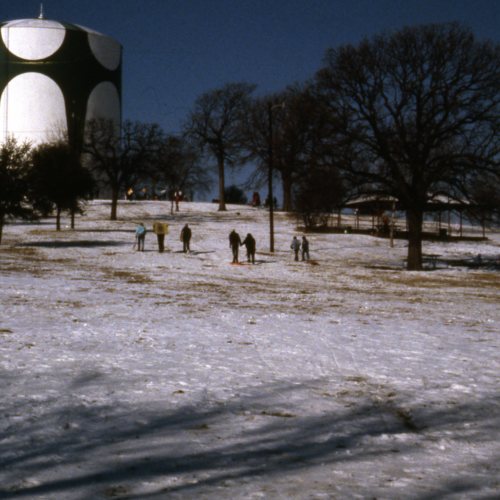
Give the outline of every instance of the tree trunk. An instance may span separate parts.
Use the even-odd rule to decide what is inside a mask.
[[[408,246],[407,269],[410,270],[422,270],[422,238],[423,216],[423,210],[419,209],[408,209],[407,212],[408,236]]]
[[[118,195],[118,189],[113,187],[112,192],[111,207],[111,211],[110,220],[114,221],[117,220],[117,215]]]
[[[3,228],[4,226],[4,220],[3,216],[1,217],[0,218],[0,245],[2,241]]]
[[[226,211],[225,196],[225,169],[224,160],[221,156],[217,159],[218,163],[218,167],[219,187],[219,206],[218,211]]]
[[[56,231],[60,231],[61,230],[61,226],[60,222],[61,218],[61,209],[58,205],[58,207],[56,207]]]
[[[75,230],[75,210],[73,209],[71,209],[71,229]]]

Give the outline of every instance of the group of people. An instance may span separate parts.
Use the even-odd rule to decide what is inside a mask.
[[[243,241],[234,228],[229,235],[229,245],[231,249],[233,258],[232,263],[239,264],[239,250],[241,246],[245,246],[247,262],[255,265],[256,241],[252,234],[248,233]],[[305,236],[302,236],[302,242],[294,235],[290,248],[294,251],[294,261],[299,261],[299,253],[301,253],[301,261],[309,260],[309,242]],[[153,222],[153,232],[157,235],[158,249],[160,253],[164,252],[164,243],[165,235],[169,233],[169,228],[168,224],[160,222]],[[182,229],[180,235],[180,240],[183,245],[183,253],[190,253],[190,243],[192,235],[191,227],[186,223]],[[134,245],[138,251],[144,251],[145,238],[147,231],[143,223],[139,223],[136,228],[136,242]]]
[[[229,235],[229,244],[232,251],[233,260],[232,263],[235,264],[239,263],[239,248],[244,245],[246,249],[247,255],[247,261],[250,263],[255,264],[256,241],[255,240],[251,233],[248,233],[244,240],[242,241],[239,234],[233,229]]]
[[[229,236],[229,242],[233,257],[233,264],[239,263],[238,256],[239,258],[239,250],[240,246],[245,246],[247,253],[247,262],[254,264],[255,260],[256,243],[254,238],[251,233],[247,234],[246,238],[242,241],[238,233],[234,230],[232,230]],[[294,253],[294,260],[299,261],[299,251],[301,254],[301,260],[306,261],[310,259],[309,248],[309,241],[304,234],[300,242],[296,235],[292,238],[291,247]]]
[[[301,254],[301,261],[309,260],[310,256],[309,255],[309,242],[306,237],[307,236],[302,236],[302,242],[295,236],[294,236],[291,243],[291,248],[294,253],[294,260],[297,261],[299,260],[299,251]]]
[[[160,222],[153,222],[153,232],[157,235],[158,248],[159,252],[163,253],[165,248],[164,243],[165,237],[169,232],[169,228],[168,224]],[[144,251],[144,247],[147,230],[143,223],[141,221],[136,227],[135,235],[136,239],[134,246],[138,251]],[[186,223],[182,229],[180,235],[180,240],[183,244],[183,252],[186,253],[190,252],[190,244],[192,233],[191,229],[187,223]]]
[[[168,195],[172,205],[172,212],[175,203],[175,210],[179,212],[179,205],[181,201],[186,201],[185,195],[180,189],[169,191],[165,188],[156,188],[143,186],[142,188],[137,188],[129,187],[125,194],[126,200],[130,201],[137,200],[146,200],[151,199],[155,200],[166,199]]]

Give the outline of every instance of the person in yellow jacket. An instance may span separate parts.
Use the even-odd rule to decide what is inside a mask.
[[[160,222],[154,222],[153,225],[153,232],[157,235],[158,247],[160,253],[164,252],[164,245],[165,235],[168,234],[168,224]]]

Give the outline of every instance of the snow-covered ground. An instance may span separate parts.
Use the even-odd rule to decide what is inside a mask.
[[[214,204],[182,203],[180,212],[170,216],[170,206],[163,202],[120,202],[117,222],[109,222],[109,202],[95,200],[77,222],[76,230],[54,231],[54,219],[35,224],[20,223],[6,226],[0,252],[0,498],[59,499],[152,499],[175,498],[227,499],[436,498],[498,498],[500,494],[500,282],[498,269],[439,266],[416,274],[403,269],[407,242],[399,241],[390,249],[387,240],[352,234],[310,234],[312,263],[294,262],[289,250],[297,221],[276,213],[276,253],[269,253],[267,212],[258,209],[230,206],[227,213],[217,212]],[[424,252],[446,258],[500,258],[500,233],[495,233],[486,242],[424,243]],[[250,231],[257,239],[257,264],[232,266],[227,235],[234,227],[244,237]],[[155,219],[170,223],[166,253],[158,254],[154,234],[148,232],[145,253],[133,251],[135,222],[142,221],[150,228]],[[192,254],[182,254],[179,233],[186,221],[193,228]]]

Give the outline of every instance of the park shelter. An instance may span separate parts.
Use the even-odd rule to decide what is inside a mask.
[[[457,199],[441,194],[430,195],[425,211],[426,214],[430,214],[434,215],[436,232],[441,237],[446,237],[452,234],[452,215],[455,215],[454,219],[457,227],[456,231],[458,237],[463,237],[464,233],[464,214],[474,208],[469,201]],[[404,208],[397,198],[386,195],[363,195],[351,200],[345,204],[345,208],[353,210],[356,217],[355,226],[360,228],[360,217],[371,217],[372,230],[376,232],[383,226],[382,222],[382,218],[387,217],[393,218],[395,213],[404,212]],[[484,222],[481,225],[482,236],[485,237],[486,228]]]

